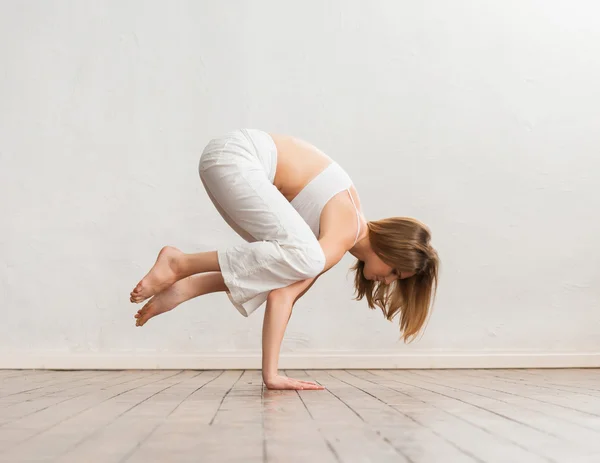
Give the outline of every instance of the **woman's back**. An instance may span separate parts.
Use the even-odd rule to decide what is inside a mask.
[[[287,200],[291,202],[294,198],[306,185],[332,162],[332,159],[314,146],[302,140],[290,136],[270,134],[277,148],[277,165],[274,184],[281,192],[285,196]]]
[[[333,167],[334,160],[314,146],[302,140],[289,136],[270,134],[277,148],[277,163],[274,184],[286,199],[295,206],[302,213],[310,214],[309,207],[310,197],[306,196],[307,191],[303,191],[310,183],[316,180],[326,180],[316,178],[329,167]],[[321,215],[319,221],[322,225],[319,236],[322,236],[327,233],[326,224],[333,222],[326,217],[335,215],[340,208],[349,208],[353,210],[355,204],[358,214],[362,217],[360,200],[354,185],[350,184],[348,188],[353,197],[347,194],[346,189],[341,189],[332,197],[327,199],[321,211],[319,201],[323,198],[316,198],[317,214]],[[346,172],[340,172],[342,176]],[[315,192],[320,190],[316,187]]]

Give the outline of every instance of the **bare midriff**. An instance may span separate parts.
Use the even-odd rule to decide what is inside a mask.
[[[287,200],[291,202],[295,197],[305,186],[331,163],[332,159],[324,153],[312,145],[304,141],[289,136],[270,134],[274,141],[277,148],[277,163],[274,184]]]

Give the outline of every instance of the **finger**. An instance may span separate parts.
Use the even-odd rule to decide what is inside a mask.
[[[304,384],[305,385],[316,386],[320,388],[323,388],[323,386],[318,383],[310,381],[298,380],[300,382]]]
[[[318,388],[319,389],[324,389],[324,387],[318,383],[305,381],[301,381],[303,385],[308,386],[314,386]]]
[[[320,390],[324,389],[324,387],[318,384],[313,383],[299,380],[297,380],[297,383],[298,389],[303,390]]]
[[[320,390],[324,389],[324,387],[320,385],[314,384],[304,384],[303,387],[304,389],[309,390]]]
[[[290,380],[290,388],[296,390],[300,390],[304,388],[306,386],[295,380]]]

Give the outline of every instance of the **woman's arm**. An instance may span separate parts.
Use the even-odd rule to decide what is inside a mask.
[[[313,383],[295,380],[278,375],[278,365],[280,346],[295,302],[310,289],[318,277],[330,269],[342,258],[346,251],[345,246],[340,241],[324,239],[320,240],[326,259],[325,267],[320,274],[312,278],[296,282],[286,287],[271,291],[268,297],[263,324],[262,347],[263,351],[262,358],[262,368],[263,380],[269,389],[322,389],[322,387]]]
[[[262,374],[265,385],[270,389],[323,389],[323,387],[314,383],[292,379],[278,374],[278,364],[280,348],[289,319],[291,315],[294,300],[291,293],[279,292],[276,290],[270,293],[268,299],[263,324],[262,349]]]

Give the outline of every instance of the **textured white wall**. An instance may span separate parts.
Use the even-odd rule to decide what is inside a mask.
[[[208,139],[232,128],[249,127],[294,134],[315,143],[345,167],[356,183],[368,220],[397,214],[417,217],[431,226],[444,266],[435,312],[421,341],[408,347],[398,341],[398,329],[362,302],[352,302],[351,255],[321,279],[298,304],[284,340],[283,353],[346,352],[378,353],[437,352],[599,352],[600,172],[600,34],[597,2],[581,1],[576,7],[559,0],[372,2],[353,0],[287,2],[275,1],[115,1],[0,1],[0,351],[4,359],[43,353],[133,355],[175,355],[259,352],[263,309],[247,319],[239,315],[222,293],[202,297],[135,329],[129,291],[152,264],[160,247],[169,243],[191,253],[242,242],[213,209],[196,172],[199,155]]]

